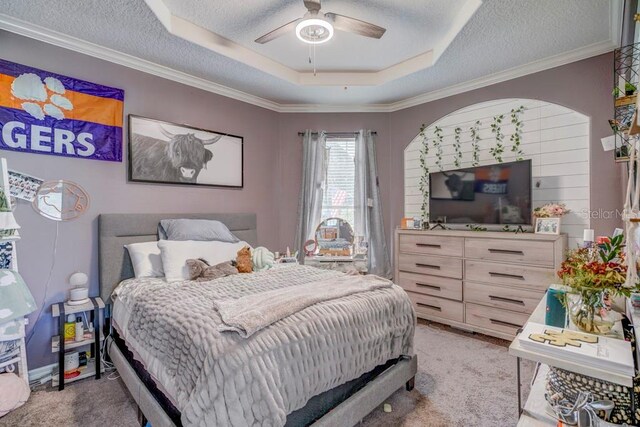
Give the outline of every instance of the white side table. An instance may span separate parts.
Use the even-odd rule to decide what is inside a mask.
[[[633,378],[603,369],[598,369],[590,367],[586,367],[581,363],[566,359],[561,359],[554,356],[546,356],[522,347],[516,335],[509,348],[509,354],[517,357],[517,390],[519,417],[517,427],[555,427],[558,421],[546,413],[547,403],[544,397],[544,387],[546,375],[549,366],[553,366],[583,375],[633,388]],[[537,360],[541,362],[540,368],[527,400],[523,407],[521,399],[521,376],[520,365],[521,359]],[[546,303],[546,293],[528,320],[530,322],[545,324]]]
[[[18,368],[18,375],[24,380],[27,385],[29,384],[26,349],[25,336],[25,326],[27,322],[27,319],[16,319],[19,329],[17,335],[13,336],[9,339],[2,341],[5,342],[17,341],[15,353],[7,360],[0,363],[0,369],[4,369],[8,372],[14,372],[16,364]]]
[[[366,257],[352,256],[321,256],[317,255],[315,256],[305,257],[304,264],[310,266],[318,268],[340,271],[346,273],[352,273],[356,272],[362,274],[366,274],[368,270]]]

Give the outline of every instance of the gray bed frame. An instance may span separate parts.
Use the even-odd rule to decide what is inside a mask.
[[[251,213],[207,214],[100,214],[99,219],[99,253],[100,275],[100,294],[105,303],[109,303],[111,294],[120,281],[134,276],[131,262],[124,245],[131,243],[158,240],[157,227],[160,220],[178,218],[209,219],[221,221],[239,238],[246,241],[253,246],[257,245],[257,226],[256,215]],[[372,380],[363,388],[353,394],[314,423],[313,427],[346,426],[353,426],[387,399],[393,393],[404,386],[409,390],[413,388],[417,367],[417,355],[400,360]],[[108,353],[139,409],[139,419],[142,426],[146,419],[155,427],[175,426],[166,412],[140,379],[110,336],[107,340]]]

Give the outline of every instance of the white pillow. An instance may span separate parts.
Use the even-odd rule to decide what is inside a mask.
[[[160,250],[165,278],[167,282],[172,282],[186,280],[190,279],[188,268],[185,263],[189,259],[196,259],[201,258],[207,261],[210,265],[214,265],[236,259],[237,252],[244,247],[250,245],[243,241],[232,243],[216,241],[178,241],[162,240],[157,243]]]
[[[163,277],[164,275],[161,253],[157,241],[136,243],[125,245],[125,248],[128,250],[136,278],[155,277]]]

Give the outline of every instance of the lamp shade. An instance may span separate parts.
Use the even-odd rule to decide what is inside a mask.
[[[34,299],[28,287],[18,272],[13,270],[3,269],[0,272],[0,324],[16,319],[21,318],[37,309]]]
[[[71,275],[69,279],[69,283],[74,287],[81,287],[86,285],[88,281],[88,276],[84,273],[80,272],[76,272]]]

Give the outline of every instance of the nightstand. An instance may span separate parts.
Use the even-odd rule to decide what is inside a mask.
[[[317,255],[315,256],[311,256],[305,257],[304,261],[305,265],[323,269],[335,270],[347,273],[352,273],[356,272],[362,274],[366,274],[368,270],[367,263],[367,258],[363,256],[339,256]]]
[[[100,310],[104,309],[105,305],[100,297],[91,297],[88,302],[78,305],[71,305],[66,302],[57,303],[52,305],[52,316],[59,318],[59,336],[52,336],[51,345],[51,351],[58,354],[58,370],[52,377],[52,387],[58,386],[58,390],[63,390],[65,383],[69,383],[92,376],[99,379],[105,368],[101,366],[101,344],[104,339],[101,334]],[[73,315],[80,314],[90,312],[90,317],[89,321],[93,326],[93,332],[90,337],[86,337],[79,341],[65,341],[64,336],[64,329],[67,315]],[[65,351],[82,348],[89,345],[91,349],[91,358],[87,359],[87,364],[79,375],[72,378],[64,379]]]

